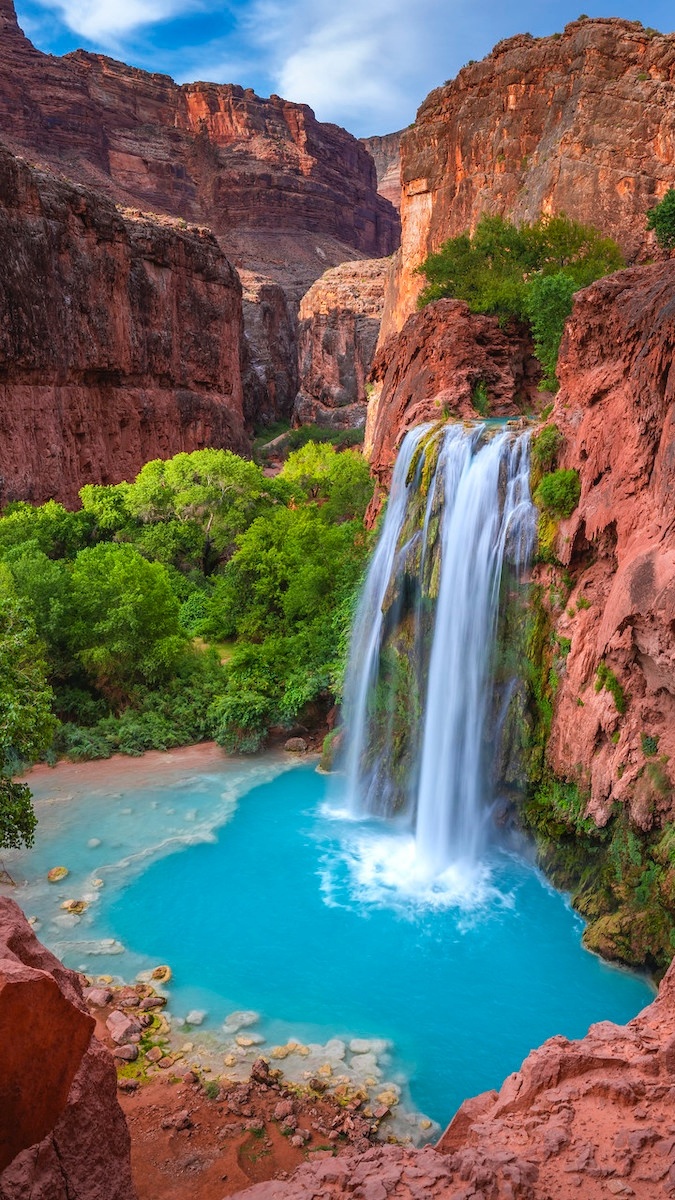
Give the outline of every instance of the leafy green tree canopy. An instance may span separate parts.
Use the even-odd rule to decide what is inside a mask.
[[[23,844],[32,846],[36,822],[32,807],[30,790],[24,785],[15,783],[8,776],[25,760],[32,760],[49,745],[54,732],[55,722],[51,710],[52,693],[46,681],[46,664],[43,647],[37,636],[34,623],[26,605],[16,594],[10,571],[0,563],[0,849],[18,848]]]
[[[149,562],[131,545],[102,544],[79,552],[72,569],[71,582],[74,614],[70,634],[73,652],[96,687],[115,704],[127,699],[135,683],[156,683],[169,675],[185,647],[186,638],[179,621],[179,603],[171,587],[167,571],[162,564]]]
[[[565,322],[571,311],[574,292],[601,277],[622,268],[625,263],[619,247],[593,227],[578,223],[562,214],[518,226],[500,216],[483,216],[473,235],[463,234],[446,242],[438,253],[431,254],[418,269],[428,282],[419,299],[420,307],[445,296],[465,300],[472,312],[497,315],[502,321],[513,319],[531,324],[536,352],[544,371],[542,387],[554,389],[557,385],[555,374],[559,347]]]
[[[675,188],[670,188],[661,201],[650,210],[647,215],[647,228],[655,233],[659,246],[669,251],[675,248]]]

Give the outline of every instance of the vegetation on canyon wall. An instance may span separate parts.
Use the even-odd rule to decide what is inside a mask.
[[[590,764],[580,764],[568,779],[557,778],[549,766],[546,753],[556,695],[572,643],[555,633],[555,616],[568,607],[575,575],[561,565],[554,552],[559,518],[571,514],[580,496],[577,472],[555,470],[562,438],[555,424],[547,424],[532,439],[532,479],[534,496],[540,507],[538,562],[525,604],[505,605],[498,644],[525,664],[525,701],[517,693],[505,725],[505,741],[515,746],[523,765],[524,804],[519,805],[520,820],[536,837],[540,862],[556,885],[571,892],[573,905],[587,919],[584,944],[604,957],[649,970],[660,978],[675,953],[675,827],[670,823],[645,831],[632,824],[626,804],[615,804],[604,827],[586,815],[590,792]],[[657,739],[643,733],[641,746],[644,763],[636,786],[656,802],[670,786]],[[610,666],[602,658],[597,664],[593,686],[610,694],[619,717],[624,715],[630,700]],[[502,783],[516,783],[503,768],[510,758],[503,750],[500,764]],[[580,596],[577,609],[589,604]]]
[[[464,300],[472,312],[496,315],[503,323],[512,320],[529,324],[533,336],[535,353],[543,369],[542,388],[555,390],[558,352],[565,322],[571,312],[573,293],[599,278],[623,267],[625,263],[618,245],[593,227],[576,222],[561,214],[518,226],[501,216],[483,216],[472,235],[467,233],[446,241],[437,253],[429,255],[418,269],[428,282],[419,299],[420,308],[444,296]]]
[[[43,753],[81,758],[107,757],[116,750],[134,754],[214,737],[230,750],[256,750],[272,725],[291,726],[317,701],[327,707],[339,692],[352,599],[361,577],[368,545],[362,519],[373,490],[367,465],[359,453],[311,443],[292,454],[277,477],[267,478],[260,467],[227,451],[205,450],[148,463],[133,483],[83,487],[81,508],[73,513],[53,502],[36,507],[23,502],[9,505],[0,521],[0,603],[2,610],[0,709],[3,729],[0,766],[7,774]],[[2,812],[21,840],[31,837],[30,817],[11,810],[4,782]],[[0,826],[5,845],[11,833]]]
[[[659,246],[668,251],[672,251],[675,247],[675,189],[670,188],[666,193],[663,200],[650,210],[647,217],[647,227],[654,232]]]

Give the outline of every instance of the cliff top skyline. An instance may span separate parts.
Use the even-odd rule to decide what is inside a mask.
[[[17,14],[22,27],[38,49],[60,55],[80,47],[110,55],[135,66],[171,75],[179,82],[205,80],[253,87],[259,95],[280,94],[286,99],[311,104],[320,120],[336,122],[359,136],[387,133],[409,124],[428,91],[456,73],[469,59],[480,59],[502,38],[526,31],[541,37],[552,33],[578,17],[581,0],[519,0],[507,9],[495,0],[453,0],[419,0],[414,7],[406,0],[346,0],[338,7],[325,0],[86,0],[17,0]],[[672,10],[665,0],[645,0],[638,8],[632,0],[586,4],[588,17],[624,17],[669,33],[673,25]]]

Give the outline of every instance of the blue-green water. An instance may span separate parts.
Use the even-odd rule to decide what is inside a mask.
[[[43,820],[36,850],[14,858],[13,872],[28,882],[16,891],[16,899],[41,919],[40,935],[74,966],[132,977],[140,967],[167,961],[173,970],[170,1005],[176,1016],[196,1007],[206,1010],[212,1026],[233,1009],[256,1009],[263,1015],[262,1031],[270,1041],[325,1040],[332,1036],[391,1039],[393,1073],[407,1076],[415,1106],[443,1124],[464,1098],[499,1084],[535,1045],[556,1032],[578,1038],[596,1020],[626,1021],[652,999],[644,980],[604,965],[581,948],[582,923],[566,902],[521,858],[497,853],[471,881],[447,877],[432,885],[416,875],[412,840],[387,826],[347,821],[327,808],[327,781],[307,765],[284,771],[273,763],[269,772],[239,766],[234,781],[231,768],[125,786],[122,791],[75,795],[66,804],[42,801]],[[88,895],[91,905],[80,923],[59,910],[62,897]],[[57,887],[43,883],[46,869],[61,862],[71,867],[70,878]],[[118,939],[112,955],[100,939]]]

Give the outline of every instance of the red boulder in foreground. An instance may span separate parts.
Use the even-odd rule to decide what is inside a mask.
[[[9,899],[0,899],[0,1200],[135,1200],[136,1194],[131,1178],[129,1133],[116,1097],[116,1072],[110,1052],[91,1035],[95,1024],[84,1004],[77,976],[63,967],[55,957],[40,944],[17,905]]]

